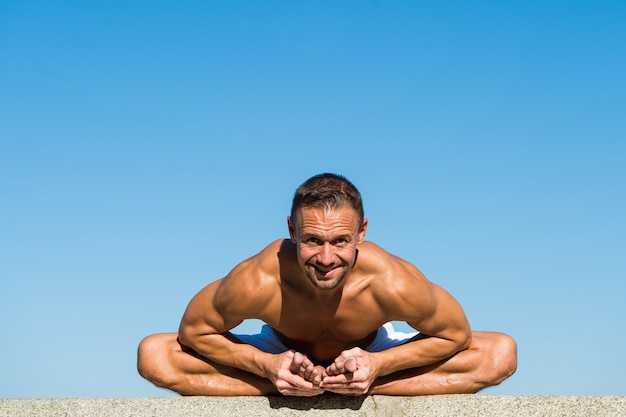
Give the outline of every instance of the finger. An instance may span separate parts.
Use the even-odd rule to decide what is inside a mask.
[[[343,366],[344,372],[355,372],[358,368],[357,361],[354,357],[350,357],[344,360]]]
[[[294,356],[294,360],[296,365],[300,364],[299,365],[299,370],[303,373],[310,373],[315,369],[315,365],[314,364],[305,354],[297,353]]]
[[[321,394],[324,393],[324,390],[320,389],[305,390],[299,389],[286,389],[281,392],[281,394],[286,395],[292,396],[309,397],[316,396]]]
[[[333,376],[325,376],[320,385],[325,388],[329,386],[344,386],[352,381],[352,375],[340,374]]]
[[[328,392],[331,392],[337,394],[355,396],[366,394],[367,392],[360,389],[350,389],[343,387],[339,387],[335,388],[328,388],[324,389]]]
[[[300,373],[300,369],[304,361],[305,356],[302,354],[298,352],[294,352],[293,355],[289,368],[291,372],[298,374]]]
[[[312,371],[311,377],[309,380],[318,386],[320,385],[322,381],[324,376],[325,370],[323,367],[318,365],[319,366],[314,366],[313,373]]]
[[[354,382],[336,383],[324,383],[323,386],[324,390],[339,394],[355,395],[359,395],[367,393],[370,384],[365,381],[352,381]]]
[[[316,372],[315,367],[312,363],[307,365],[303,363],[300,367],[300,374],[305,379],[312,382]]]
[[[356,358],[352,357],[343,358],[342,355],[335,360],[335,362],[330,365],[325,369],[329,375],[335,375],[345,373],[355,372],[358,368],[358,363]]]
[[[339,374],[340,374],[335,363],[332,364],[325,368],[325,372],[327,376],[333,376]]]
[[[322,374],[323,368],[315,366],[306,355],[297,353],[294,356],[294,360],[293,365],[291,368],[292,372],[317,385],[318,385],[322,378]],[[299,367],[296,369],[297,365]]]
[[[292,372],[312,382],[317,372],[314,364],[310,361],[306,355],[302,354],[296,353],[294,357],[294,361],[291,368]]]
[[[317,395],[322,394],[324,390],[318,385],[306,380],[298,375],[293,374],[290,378],[283,379],[286,383],[281,391],[284,394],[288,392],[289,395],[308,396]]]
[[[326,370],[329,375],[338,375],[343,373],[344,371],[344,362],[342,358],[338,357],[333,363],[326,368]]]

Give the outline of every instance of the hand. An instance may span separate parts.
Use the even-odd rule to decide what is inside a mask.
[[[275,360],[271,365],[271,370],[269,378],[281,394],[293,396],[315,396],[323,393],[324,391],[320,386],[324,372],[324,368],[320,366],[316,366],[310,361],[306,355],[290,350],[275,356]]]
[[[377,376],[374,358],[370,353],[359,348],[354,348],[343,352],[334,360],[336,361],[325,369],[326,376],[323,378],[321,386],[324,390],[331,391],[339,394],[354,395],[359,395],[366,394]]]

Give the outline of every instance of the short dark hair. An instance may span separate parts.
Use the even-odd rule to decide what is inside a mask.
[[[324,173],[312,177],[299,186],[295,193],[292,204],[291,213],[292,220],[301,208],[308,207],[328,209],[336,209],[343,205],[347,205],[356,211],[362,224],[364,220],[364,213],[361,195],[357,188],[343,176],[329,173]]]

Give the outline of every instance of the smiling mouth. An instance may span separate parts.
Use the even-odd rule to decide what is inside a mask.
[[[334,268],[328,269],[329,270],[322,269],[318,267],[314,267],[315,270],[318,275],[322,275],[325,276],[332,272]]]
[[[320,276],[324,278],[332,278],[335,274],[340,268],[339,266],[335,266],[329,269],[323,269],[318,267],[314,265],[312,265],[316,273],[316,275]]]

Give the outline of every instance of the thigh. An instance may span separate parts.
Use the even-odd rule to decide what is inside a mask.
[[[504,350],[508,351],[515,348],[515,341],[508,335],[500,332],[480,331],[472,331],[472,340],[469,348],[489,351],[496,350]]]

